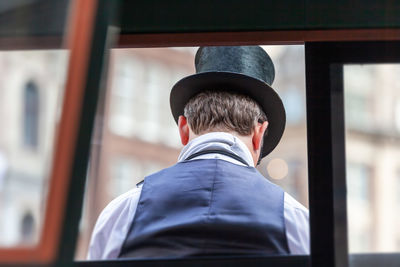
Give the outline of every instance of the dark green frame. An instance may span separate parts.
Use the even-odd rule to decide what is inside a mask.
[[[129,0],[99,0],[94,37],[92,42],[86,90],[78,135],[75,161],[72,167],[71,182],[68,191],[67,219],[64,223],[58,260],[53,266],[68,266],[72,264],[78,266],[125,266],[131,264],[137,266],[187,266],[188,264],[196,266],[309,266],[310,256],[287,256],[260,258],[220,258],[173,260],[163,260],[84,262],[72,263],[82,208],[83,195],[90,148],[90,139],[92,134],[96,108],[100,93],[103,66],[107,59],[106,48],[108,25],[120,25],[122,35],[158,34],[167,33],[260,32],[354,29],[400,29],[400,2],[385,0],[381,1],[365,0],[350,1],[318,0],[276,0],[272,1],[256,0],[243,1],[235,0],[228,1],[198,0],[189,1],[185,0],[174,1],[152,0],[133,1]],[[61,43],[66,19],[64,10],[68,7],[68,0],[40,0],[18,9],[0,15],[0,38],[27,38],[32,37],[55,38],[50,42],[35,44],[30,48],[40,48],[59,47]],[[374,263],[373,259],[368,256],[351,256],[351,263]],[[325,263],[322,258],[315,266],[335,266],[332,252]],[[380,262],[390,258],[395,261],[400,258],[395,254],[384,258],[380,258]],[[50,18],[42,16],[44,10],[52,10]],[[326,198],[332,197],[333,191],[328,191]],[[317,123],[310,117],[308,124]],[[331,110],[326,108],[325,115],[329,115]],[[234,44],[237,40],[232,39],[229,43]],[[309,134],[308,139],[313,138],[314,134]],[[331,231],[329,242],[334,236]],[[334,232],[332,223],[329,230]],[[329,203],[332,208],[333,203],[330,198]],[[197,44],[193,39],[192,46]],[[332,132],[330,138],[335,138]],[[324,113],[319,118],[323,119]],[[312,234],[318,234],[315,230]],[[311,259],[316,255],[312,254]]]

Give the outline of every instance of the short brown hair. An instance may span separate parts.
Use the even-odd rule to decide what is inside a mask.
[[[204,91],[191,98],[184,108],[184,115],[187,119],[190,127],[195,134],[199,135],[211,131],[232,131],[244,136],[251,134],[257,122],[263,122],[268,120],[258,103],[248,96],[231,92],[221,91]]]

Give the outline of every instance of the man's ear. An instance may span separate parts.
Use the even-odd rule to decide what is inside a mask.
[[[254,151],[257,151],[261,149],[262,142],[263,140],[264,134],[268,126],[268,122],[266,121],[262,123],[257,123],[256,127],[255,125],[252,141]]]
[[[178,122],[179,132],[181,140],[182,145],[186,145],[189,141],[189,126],[188,126],[186,117],[182,116],[179,116]]]

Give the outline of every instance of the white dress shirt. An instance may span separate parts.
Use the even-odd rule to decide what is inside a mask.
[[[93,230],[92,236],[87,257],[87,260],[113,259],[118,257],[121,248],[128,232],[136,211],[141,192],[142,186],[138,186],[129,191],[110,202],[100,215]],[[284,195],[284,210],[285,228],[288,245],[291,254],[309,254],[309,215],[308,210],[291,196],[285,192]],[[253,159],[246,145],[238,138],[232,134],[221,132],[214,132],[199,136],[191,141],[183,148],[177,162],[182,161],[193,154],[203,150],[221,149],[234,153],[246,161],[248,165],[254,167]],[[240,165],[244,164],[228,156],[220,154],[206,154],[194,158],[197,159],[216,159],[228,161]]]

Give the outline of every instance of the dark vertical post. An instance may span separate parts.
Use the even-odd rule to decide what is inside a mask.
[[[67,199],[65,219],[63,223],[60,244],[60,248],[55,266],[69,266],[72,262],[74,257],[79,230],[79,224],[81,216],[83,204],[83,200],[89,157],[91,140],[98,101],[100,93],[104,90],[101,84],[103,76],[104,66],[108,56],[108,50],[111,46],[109,33],[109,27],[114,18],[115,18],[119,1],[98,0],[94,29],[86,74],[86,81],[78,132],[74,159],[71,172],[71,180],[67,189],[68,195]]]
[[[311,238],[311,263],[313,267],[319,266],[330,267],[348,267],[346,204],[345,137],[343,87],[343,65],[333,63],[334,46],[328,44],[312,43],[306,43],[306,85],[307,107],[307,122],[309,186],[309,195]]]

